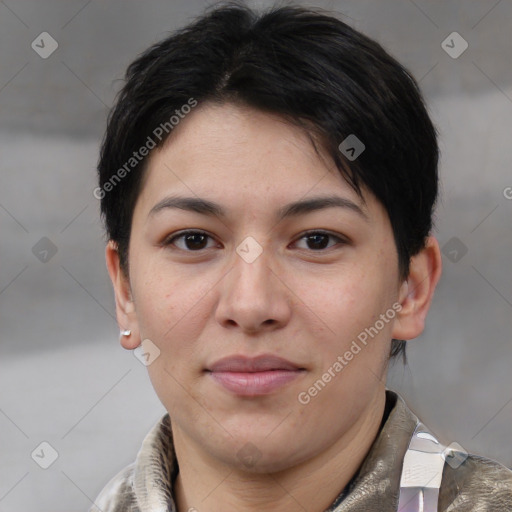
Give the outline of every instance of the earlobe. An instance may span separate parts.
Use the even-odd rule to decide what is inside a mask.
[[[392,335],[394,339],[409,340],[418,336],[423,332],[426,318],[433,296],[434,292],[442,271],[442,260],[438,242],[431,236],[426,239],[425,247],[417,254],[411,258],[408,279],[402,283],[399,292],[399,301],[402,308],[396,318]]]
[[[111,239],[107,245],[105,253],[107,269],[113,285],[116,305],[116,314],[120,330],[120,340],[121,344],[125,349],[132,350],[136,348],[140,345],[140,338],[134,303],[132,298],[129,280],[121,268],[119,254],[115,243]]]

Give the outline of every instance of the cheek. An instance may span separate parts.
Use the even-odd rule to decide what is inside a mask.
[[[160,350],[160,355],[147,369],[152,385],[160,400],[170,412],[178,408],[182,414],[197,415],[197,404],[202,403],[201,397],[195,395],[191,380],[199,375],[202,369],[198,344],[208,317],[208,311],[212,306],[208,292],[212,285],[205,279],[194,278],[188,279],[180,273],[166,274],[161,272],[152,274],[146,271],[144,278],[139,280],[136,311],[142,340],[148,337]]]
[[[140,331],[141,339],[150,339],[160,350],[160,357],[147,368],[158,392],[159,382],[166,386],[173,385],[174,380],[169,378],[169,373],[181,382],[200,372],[202,362],[199,357],[205,327],[212,314],[214,296],[211,292],[217,281],[214,276],[196,270],[180,271],[155,258],[153,263],[147,258],[145,262],[146,266],[144,270],[139,272],[132,282],[136,301],[136,313]]]
[[[361,350],[351,360],[350,371],[344,371],[346,379],[357,368],[370,366],[375,374],[379,372],[389,350],[388,346],[391,335],[392,322],[381,324],[380,316],[391,308],[393,300],[391,295],[393,272],[386,272],[386,265],[375,258],[370,261],[361,260],[356,264],[348,265],[327,276],[301,277],[296,282],[299,297],[303,298],[311,320],[308,328],[312,337],[317,337],[317,342],[322,348],[318,352],[321,368],[328,368],[335,362],[338,356],[343,355],[352,348],[353,342],[358,340]],[[318,332],[311,331],[313,325],[318,326]],[[378,321],[377,332],[373,328]]]
[[[162,341],[171,330],[178,330],[185,325],[190,325],[189,315],[193,312],[196,304],[200,304],[200,299],[206,295],[209,285],[206,279],[200,279],[197,272],[195,276],[190,276],[169,264],[162,255],[158,254],[150,257],[134,259],[134,275],[132,283],[136,305],[136,309],[141,335]]]
[[[299,301],[309,308],[319,325],[331,334],[345,340],[381,312],[380,310],[385,304],[384,298],[386,290],[378,275],[371,275],[358,265],[347,266],[323,275],[317,274],[313,275],[303,274],[296,278],[294,288]]]

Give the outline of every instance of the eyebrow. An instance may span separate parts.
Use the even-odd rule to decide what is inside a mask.
[[[367,221],[369,220],[367,215],[359,205],[348,199],[334,195],[329,196],[320,196],[301,200],[290,203],[284,206],[277,211],[277,219],[280,221],[285,219],[328,208],[337,207],[348,209],[356,213]],[[187,197],[169,196],[158,202],[150,211],[148,215],[150,217],[163,210],[175,208],[195,212],[200,214],[222,218],[227,218],[227,211],[219,204],[206,199],[195,197]]]

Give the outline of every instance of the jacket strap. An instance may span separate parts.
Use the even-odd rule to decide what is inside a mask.
[[[419,420],[404,457],[400,485],[398,512],[438,512],[438,500],[445,459],[443,455],[444,447],[428,430]]]

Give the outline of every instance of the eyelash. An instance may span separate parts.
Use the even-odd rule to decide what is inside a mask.
[[[171,246],[176,240],[181,239],[189,235],[204,235],[212,240],[214,238],[204,231],[198,230],[187,230],[173,235],[162,242],[162,246]],[[327,231],[319,230],[311,230],[302,234],[296,241],[315,235],[319,235],[329,237],[344,245],[348,243],[348,241],[339,236]],[[331,246],[326,248],[314,250],[313,248],[308,250],[315,253],[325,252],[328,249],[330,249],[335,246]],[[177,248],[182,251],[192,253],[199,253],[207,249],[192,250]]]

